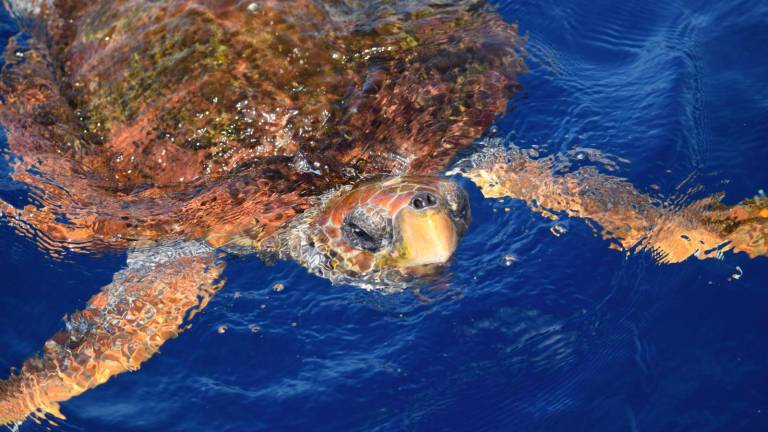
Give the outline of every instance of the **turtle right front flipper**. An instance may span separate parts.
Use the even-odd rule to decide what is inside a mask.
[[[220,278],[224,266],[215,258],[212,249],[200,243],[188,242],[129,254],[127,268],[115,274],[113,281],[90,299],[84,310],[73,314],[67,322],[66,329],[56,334],[45,343],[42,353],[25,361],[19,373],[13,374],[5,381],[0,381],[0,425],[20,423],[31,415],[42,416],[46,414],[61,417],[58,404],[101,384],[117,374],[138,369],[142,363],[152,357],[166,341],[178,335],[185,327],[185,323],[204,307],[223,284]]]

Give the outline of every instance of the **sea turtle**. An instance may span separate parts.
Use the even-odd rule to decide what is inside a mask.
[[[259,253],[272,259],[293,259],[315,274],[336,282],[383,289],[402,288],[412,279],[435,273],[448,262],[471,221],[467,195],[447,173],[465,175],[488,197],[508,196],[526,200],[533,209],[551,217],[567,215],[594,219],[619,249],[652,249],[666,262],[678,262],[693,254],[705,259],[728,249],[765,256],[767,207],[759,198],[729,209],[712,200],[672,212],[624,182],[589,168],[555,176],[551,158],[534,158],[514,146],[487,146],[470,153],[466,150],[503,111],[518,88],[517,76],[525,70],[524,40],[482,0],[421,1],[415,0],[260,0],[104,0],[97,2],[58,0],[12,0],[7,3],[24,32],[9,42],[0,81],[0,120],[9,142],[5,158],[16,186],[23,185],[29,198],[11,203],[0,201],[0,213],[20,234],[34,239],[47,252],[128,249],[127,265],[47,342],[43,350],[0,384],[0,424],[18,423],[30,415],[60,415],[58,404],[125,372],[137,369],[169,339],[175,337],[223,284],[220,252]]]

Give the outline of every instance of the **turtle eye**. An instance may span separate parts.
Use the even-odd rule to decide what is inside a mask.
[[[391,225],[391,220],[383,214],[384,212],[376,207],[360,207],[355,209],[346,216],[341,228],[343,239],[356,248],[365,250],[371,252],[376,252],[390,242],[392,230]]]
[[[349,228],[357,239],[362,243],[372,245],[374,245],[378,243],[376,239],[371,235],[366,232],[363,228],[361,228],[354,223],[350,222],[349,224]]]

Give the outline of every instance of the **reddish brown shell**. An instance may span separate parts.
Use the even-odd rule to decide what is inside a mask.
[[[26,209],[23,217],[54,240],[73,242],[98,240],[108,243],[172,236],[199,237],[251,230],[267,234],[312,204],[310,198],[336,186],[355,182],[364,177],[390,173],[435,174],[445,167],[457,149],[468,145],[503,111],[517,87],[516,75],[525,70],[521,40],[514,25],[506,23],[482,1],[457,1],[431,7],[414,0],[388,2],[273,0],[250,2],[227,0],[188,1],[108,0],[96,2],[59,0],[43,7],[29,47],[10,46],[0,85],[3,100],[0,116],[14,159],[14,179],[35,188],[34,204],[43,210]]]

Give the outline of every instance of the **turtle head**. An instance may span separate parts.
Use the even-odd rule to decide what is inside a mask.
[[[315,254],[315,261],[323,261],[327,270],[324,275],[336,280],[338,275],[344,275],[343,280],[353,282],[357,279],[384,281],[391,280],[392,275],[403,277],[433,273],[450,260],[471,219],[467,194],[459,185],[445,178],[426,176],[405,176],[388,178],[366,182],[331,198],[308,220]],[[324,259],[318,260],[317,254],[322,255]]]

